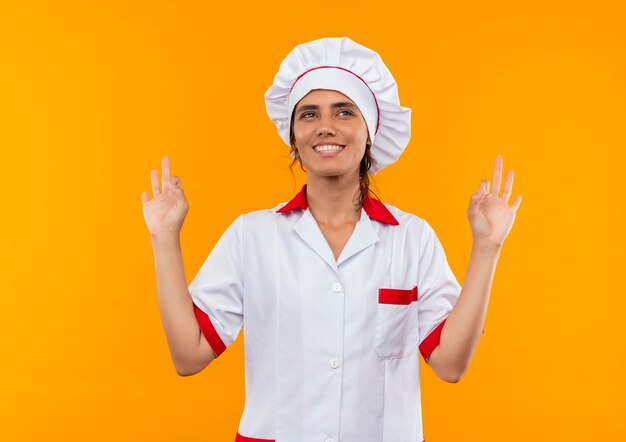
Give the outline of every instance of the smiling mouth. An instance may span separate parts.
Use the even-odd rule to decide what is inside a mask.
[[[338,145],[319,145],[314,147],[315,152],[338,152],[344,149],[345,147],[346,146]]]

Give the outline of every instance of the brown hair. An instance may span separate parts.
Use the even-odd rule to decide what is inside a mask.
[[[370,188],[370,180],[371,178],[373,183],[373,178],[369,173],[370,169],[376,162],[371,154],[371,142],[368,135],[368,139],[364,155],[360,163],[359,172],[359,181],[360,185],[355,197],[358,197],[358,201],[355,205],[359,211],[360,210],[366,195],[370,193],[380,200],[376,194]],[[290,132],[290,142],[292,151],[294,158],[290,165],[290,169],[293,175],[293,167],[297,160],[300,164],[300,167],[305,173],[306,171],[295,147],[295,137],[293,131],[294,118],[295,112],[291,115]]]

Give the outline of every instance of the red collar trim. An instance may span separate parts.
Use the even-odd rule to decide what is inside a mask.
[[[363,208],[368,216],[373,219],[382,223],[393,225],[399,225],[399,223],[396,219],[382,202],[371,197],[368,192],[363,202]],[[277,213],[285,213],[295,209],[308,209],[308,204],[306,198],[306,183],[302,188],[299,193],[295,195],[293,199],[277,211]]]

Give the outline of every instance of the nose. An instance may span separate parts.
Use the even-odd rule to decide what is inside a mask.
[[[318,136],[330,135],[334,135],[336,134],[335,129],[328,125],[325,125],[318,128],[317,131]]]
[[[322,116],[319,121],[319,127],[317,128],[317,132],[318,136],[331,135],[335,135],[336,133],[332,120],[332,118],[329,118]]]

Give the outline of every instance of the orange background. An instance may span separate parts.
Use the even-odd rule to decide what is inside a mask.
[[[297,167],[295,183],[289,169],[288,151],[266,114],[263,97],[285,55],[297,44],[326,36],[346,36],[379,52],[398,82],[402,104],[413,109],[412,141],[400,160],[374,177],[382,200],[427,219],[439,235],[457,279],[463,283],[472,241],[465,209],[481,178],[490,178],[495,155],[503,154],[505,170],[515,170],[514,194],[524,198],[498,264],[485,329],[470,369],[458,385],[441,382],[422,360],[424,424],[426,441],[626,441],[626,380],[623,283],[624,251],[626,105],[626,11],[622,1],[555,1],[335,2],[212,3],[149,1],[4,1],[0,18],[0,134],[2,181],[0,312],[0,441],[233,441],[244,402],[243,334],[217,361],[195,377],[176,376],[159,317],[152,249],[141,206],[141,192],[150,190],[149,170],[160,167],[161,156],[170,155],[173,175],[179,175],[191,207],[181,235],[187,280],[191,281],[221,233],[241,213],[274,206],[290,199],[306,180]]]

